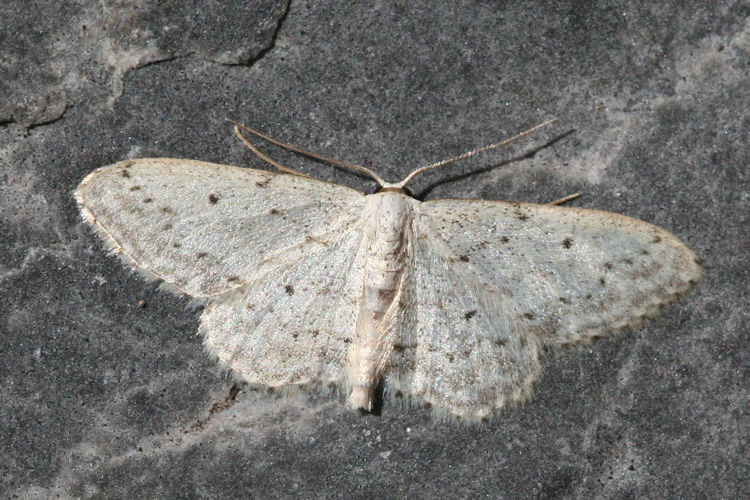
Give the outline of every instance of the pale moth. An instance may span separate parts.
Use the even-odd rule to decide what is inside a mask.
[[[181,159],[152,158],[127,160],[95,170],[82,181],[74,194],[83,216],[116,255],[151,278],[163,280],[171,289],[205,301],[200,326],[208,350],[245,382],[273,387],[313,387],[342,390],[352,408],[372,410],[377,387],[382,383],[384,397],[432,407],[436,417],[480,421],[527,397],[540,374],[543,348],[585,342],[626,327],[635,327],[687,289],[701,274],[695,254],[673,235],[657,226],[618,214],[578,208],[498,201],[445,199],[421,202],[405,194],[403,189],[417,174],[507,143],[511,139],[412,171],[401,183],[388,183],[364,167],[329,159],[274,140],[246,127],[242,129],[295,152],[369,174],[382,187],[375,195],[307,177],[272,160],[253,146],[235,125],[235,131],[257,156],[280,169],[280,173]]]

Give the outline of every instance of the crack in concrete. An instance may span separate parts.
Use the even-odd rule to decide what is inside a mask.
[[[260,50],[256,56],[243,65],[249,67],[250,67],[260,61],[275,47],[279,32],[281,31],[282,27],[288,16],[291,4],[291,0],[287,0],[287,1],[281,14],[277,20],[276,27],[271,36],[269,44],[264,48]]]
[[[251,67],[262,59],[275,47],[277,38],[282,26],[288,15],[290,8],[291,0],[287,0],[281,13],[277,19],[275,28],[266,46],[259,51],[257,55],[245,61],[231,62],[225,62],[217,60],[206,55],[200,55],[194,49],[162,56],[151,54],[154,58],[148,60],[149,54],[140,55],[146,60],[134,62],[127,61],[139,57],[135,52],[118,52],[112,45],[109,39],[105,40],[105,52],[108,52],[110,64],[114,69],[114,73],[111,78],[114,89],[112,95],[107,101],[107,105],[111,107],[122,95],[124,91],[123,82],[124,77],[131,72],[150,66],[173,61],[198,55],[203,59],[224,66],[238,66]]]
[[[203,431],[208,425],[215,415],[217,415],[231,408],[236,402],[236,397],[241,390],[240,385],[246,385],[242,384],[234,383],[230,389],[226,397],[222,400],[214,404],[209,411],[209,415],[205,418],[199,420],[187,429],[183,431],[183,434],[190,434],[190,433]]]

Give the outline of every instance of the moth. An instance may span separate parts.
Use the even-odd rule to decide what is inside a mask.
[[[544,123],[515,137],[415,170],[398,183],[388,183],[367,168],[319,156],[235,123],[235,133],[257,156],[279,169],[279,173],[182,159],[152,158],[127,160],[93,171],[74,191],[81,214],[112,251],[148,278],[161,280],[172,290],[206,302],[199,325],[207,349],[244,381],[265,386],[334,388],[343,392],[352,408],[372,410],[379,383],[385,397],[431,407],[437,417],[481,421],[526,398],[540,375],[544,348],[587,342],[626,327],[635,327],[686,290],[702,273],[695,254],[672,234],[650,223],[613,213],[564,206],[467,199],[415,200],[403,190],[416,175],[501,145],[541,127]],[[382,188],[373,195],[312,178],[284,166],[262,153],[243,135],[243,130],[289,150],[371,175]]]

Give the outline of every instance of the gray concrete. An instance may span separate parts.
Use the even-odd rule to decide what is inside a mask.
[[[38,1],[5,0],[0,7],[0,407],[0,492],[2,497],[234,498],[251,496],[464,497],[739,497],[748,492],[748,198],[750,70],[750,4],[742,1],[694,1],[673,8],[652,2],[623,3],[483,2],[234,2]],[[348,411],[340,400],[320,395],[281,396],[235,384],[209,359],[196,335],[200,310],[138,278],[110,256],[79,218],[70,193],[85,175],[97,167],[130,157],[165,156],[262,167],[232,135],[224,118],[234,118],[312,150],[372,167],[392,181],[413,168],[515,133],[555,115],[561,122],[510,147],[423,177],[412,188],[425,197],[476,197],[545,202],[579,190],[585,195],[573,205],[614,211],[659,224],[687,242],[704,261],[705,278],[693,291],[642,330],[550,356],[534,399],[480,429],[433,422],[427,410],[384,406],[379,416]],[[323,178],[371,191],[372,181],[276,152],[278,159]]]

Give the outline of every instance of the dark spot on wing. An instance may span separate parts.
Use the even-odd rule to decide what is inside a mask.
[[[316,336],[321,332],[318,330],[313,330],[311,334],[313,338],[314,337],[318,337]]]
[[[143,200],[143,203],[149,203],[153,202],[153,198],[148,197]]]
[[[624,259],[624,262],[629,265],[632,265],[633,263],[632,259],[628,258]]]
[[[565,238],[562,242],[562,246],[567,249],[571,248],[572,244],[573,243],[571,238]]]
[[[656,235],[652,241],[654,243],[659,243],[663,240],[662,239],[661,237],[657,235],[657,237]]]
[[[559,297],[559,301],[565,304],[570,304],[571,302],[571,300],[569,298],[565,297]]]
[[[130,191],[137,191],[141,189],[141,186],[139,185],[135,185],[130,188]]]
[[[208,254],[205,252],[200,252],[196,254],[196,258],[201,259],[207,256]]]
[[[506,341],[498,338],[499,339],[495,339],[494,343],[499,347],[503,347],[506,343]]]
[[[393,350],[397,352],[402,352],[407,349],[412,349],[416,348],[419,344],[401,344],[397,343],[393,345]]]
[[[527,319],[531,320],[535,319],[535,316],[533,312],[527,312],[522,315]]]
[[[648,250],[644,249],[642,249],[641,252],[643,255],[649,255],[649,254]]]
[[[211,204],[215,204],[218,202],[219,198],[216,194],[211,193],[208,197],[209,201]]]
[[[344,344],[345,343],[350,343],[352,342],[351,338],[347,338],[349,337],[343,339]]]
[[[601,285],[605,285],[606,281],[604,277],[602,277],[604,276],[600,277],[599,281]]]
[[[467,262],[469,261],[469,257],[466,255],[461,255],[459,258],[459,260],[463,262]]]
[[[433,405],[429,402],[425,402],[424,404],[424,408],[426,409],[430,409],[432,406]]]
[[[268,213],[272,215],[279,214],[279,211],[276,209],[271,209]]]
[[[292,336],[295,340],[299,337],[299,334],[297,333],[293,333]]]
[[[501,242],[506,243],[507,243],[509,242],[509,238],[507,236],[503,236],[500,238]]]
[[[177,242],[175,242],[171,245],[175,248],[179,248],[181,247],[181,243]]]
[[[306,242],[311,243],[316,243],[325,246],[329,246],[330,243],[320,238],[317,238],[310,235],[306,236]]]
[[[173,214],[174,212],[174,210],[170,207],[169,207],[166,206],[161,208],[161,212],[164,213],[169,214]]]
[[[232,283],[240,281],[238,276],[231,276],[227,278],[227,281]]]
[[[285,291],[287,295],[291,296],[294,295],[294,290],[293,286],[289,285],[286,285],[285,287]]]
[[[613,266],[614,265],[610,262],[605,262],[603,265],[603,267],[607,270],[611,270]]]
[[[466,312],[464,316],[465,320],[467,320],[467,321],[476,315],[477,311],[476,310],[472,310],[467,312]]]
[[[446,358],[447,358],[449,362],[453,363],[455,359],[453,355],[450,353],[446,353]]]
[[[126,170],[124,169],[120,171],[121,176],[125,178],[129,178],[131,177],[129,172]]]
[[[268,183],[270,183],[271,179],[270,177],[262,181],[256,181],[255,185],[262,188],[265,188]]]
[[[394,396],[397,398],[403,398],[403,394],[402,391],[398,390],[396,392],[395,390]]]

